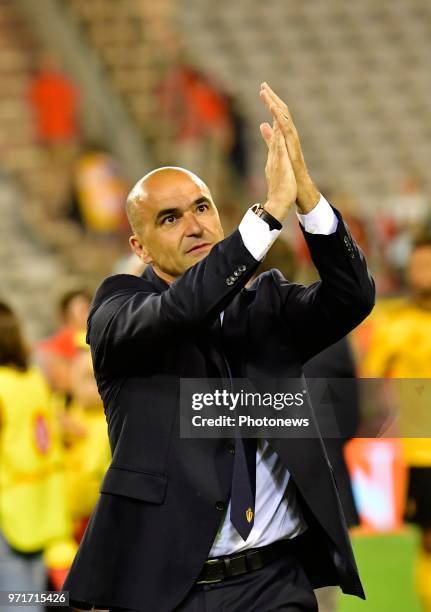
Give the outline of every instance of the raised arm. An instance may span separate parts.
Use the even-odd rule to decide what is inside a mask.
[[[263,83],[261,89],[261,97],[280,127],[283,134],[297,184],[297,211],[303,233],[321,280],[308,287],[289,283],[273,272],[273,278],[278,288],[280,299],[279,313],[288,329],[289,337],[294,339],[299,353],[304,362],[348,333],[368,315],[374,305],[375,295],[374,281],[369,274],[363,254],[352,237],[339,212],[331,208],[315,187],[307,168],[302,151],[298,134],[288,107],[267,84]],[[268,145],[273,134],[269,124],[261,124],[262,137]]]
[[[279,313],[289,337],[293,339],[303,362],[346,335],[364,319],[372,310],[375,300],[375,284],[369,272],[362,252],[352,237],[339,212],[335,211],[338,221],[336,231],[328,235],[307,232],[302,226],[303,232],[314,263],[318,271],[321,280],[307,287],[302,285],[287,282],[273,270],[273,278],[278,288],[280,299],[280,308]]]

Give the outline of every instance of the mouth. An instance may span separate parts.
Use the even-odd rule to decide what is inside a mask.
[[[202,243],[196,245],[187,251],[185,252],[188,254],[198,254],[204,252],[209,249],[212,245],[209,243]]]

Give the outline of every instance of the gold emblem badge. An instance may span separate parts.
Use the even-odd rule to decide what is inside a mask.
[[[253,510],[249,507],[246,511],[246,519],[248,523],[252,523],[251,522],[253,519],[254,513],[253,515]]]

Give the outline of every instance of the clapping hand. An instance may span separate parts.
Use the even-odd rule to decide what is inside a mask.
[[[295,178],[297,187],[296,202],[299,210],[302,214],[306,214],[312,210],[319,201],[320,195],[313,183],[308,172],[303,155],[298,134],[287,105],[274,92],[267,83],[262,83],[260,93],[261,98],[264,102],[270,111],[276,124],[279,128],[283,136]],[[266,143],[270,147],[274,133],[274,129],[267,123],[263,123],[260,127],[261,133]]]
[[[274,121],[270,136],[266,140],[268,147],[268,156],[265,171],[268,189],[268,196],[264,208],[273,216],[282,223],[290,209],[296,201],[297,193],[297,189],[295,177],[291,161],[289,157],[284,136],[277,121]]]

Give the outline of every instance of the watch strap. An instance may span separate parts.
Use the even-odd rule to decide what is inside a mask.
[[[276,218],[266,211],[264,207],[259,203],[257,203],[251,207],[252,211],[269,225],[270,230],[281,230],[282,226],[281,222],[276,219]]]

